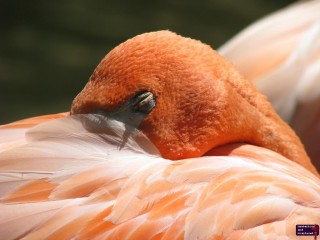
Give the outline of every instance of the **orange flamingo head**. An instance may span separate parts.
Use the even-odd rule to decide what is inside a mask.
[[[144,132],[160,151],[163,157],[170,159],[177,159],[201,156],[214,147],[231,142],[248,142],[267,147],[281,153],[286,156],[292,151],[286,150],[275,137],[275,131],[281,135],[281,127],[289,129],[289,139],[296,136],[291,131],[274,112],[269,103],[256,89],[235,70],[233,66],[210,47],[196,40],[182,37],[169,31],[160,31],[139,35],[121,44],[112,50],[99,64],[85,87],[74,100],[71,109],[71,114],[102,112],[110,114],[125,112],[125,117],[131,119],[135,113],[143,117],[139,123],[139,129]]]

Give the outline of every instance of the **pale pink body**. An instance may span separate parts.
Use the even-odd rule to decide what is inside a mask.
[[[42,117],[2,126],[0,133],[6,130],[6,136],[2,135],[2,141],[12,140],[19,146],[7,145],[5,151],[0,154],[0,197],[0,239],[171,239],[302,239],[294,234],[296,224],[314,224],[320,222],[320,180],[304,168],[276,153],[266,149],[249,145],[232,144],[215,149],[206,156],[195,159],[172,161],[145,152],[136,145],[134,136],[120,152],[117,146],[117,140],[106,143],[97,135],[88,133],[77,120],[60,114],[48,117],[59,119],[51,122]],[[24,140],[25,130],[42,121],[47,122],[32,129],[27,134],[29,140]],[[23,139],[17,143],[14,139]]]

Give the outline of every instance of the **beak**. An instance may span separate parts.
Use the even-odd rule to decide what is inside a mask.
[[[120,145],[120,149],[125,145],[128,139],[133,132],[137,130],[143,121],[148,115],[156,106],[156,100],[154,94],[148,91],[144,91],[138,93],[133,97],[126,102],[114,112],[110,112],[105,110],[99,110],[91,115],[90,117],[84,117],[82,123],[85,128],[90,132],[99,134],[108,132],[109,125],[108,122],[109,121],[115,120],[123,123],[125,127],[125,130],[122,137],[122,141]]]
[[[138,128],[143,121],[153,109],[156,105],[156,100],[154,94],[145,90],[144,92],[140,92],[126,102],[119,108],[113,112],[109,112],[104,110],[100,110],[95,113],[121,122],[134,128]]]

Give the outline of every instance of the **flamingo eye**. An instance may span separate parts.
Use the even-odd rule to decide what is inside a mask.
[[[132,100],[132,106],[134,111],[139,112],[144,114],[148,114],[156,105],[156,100],[154,94],[148,91],[144,92],[141,92],[136,95]]]

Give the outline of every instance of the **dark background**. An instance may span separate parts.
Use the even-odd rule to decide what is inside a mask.
[[[145,32],[166,29],[174,31],[182,35],[201,40],[214,48],[218,47],[249,24],[267,14],[294,2],[289,0],[244,0],[240,1],[230,0],[200,0],[196,1],[180,0],[168,0],[154,1],[148,0],[132,1],[118,0],[114,1],[92,0],[59,0],[53,1],[27,0],[0,0],[0,25],[1,29],[0,44],[0,124],[27,117],[44,114],[68,111],[72,100],[83,87],[95,67],[108,51],[120,43],[134,36]]]

